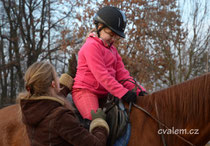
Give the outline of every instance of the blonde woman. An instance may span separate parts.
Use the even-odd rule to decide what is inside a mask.
[[[26,126],[28,136],[30,140],[32,146],[54,145],[61,146],[67,146],[71,145],[78,146],[88,145],[93,146],[100,146],[106,145],[106,142],[109,131],[109,128],[105,120],[105,114],[100,109],[96,113],[92,112],[92,121],[90,126],[90,130],[88,131],[80,124],[76,117],[70,104],[67,103],[63,98],[59,96],[61,90],[58,77],[54,68],[50,63],[46,62],[36,62],[28,68],[24,77],[25,81],[26,92],[20,93],[19,96],[23,122]],[[66,87],[71,88],[67,82],[69,83],[68,79],[71,79],[66,74],[60,80]]]

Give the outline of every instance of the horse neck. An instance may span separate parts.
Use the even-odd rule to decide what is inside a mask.
[[[199,144],[204,143],[210,134],[210,112],[209,114],[210,108],[210,73],[200,77],[171,87],[154,93],[150,95],[144,97],[140,97],[137,103],[139,105],[151,113],[151,115],[157,118],[169,128],[190,130],[193,129],[199,129],[199,135],[191,134],[185,135],[181,135],[194,143]],[[176,142],[177,138],[172,136],[165,136],[167,140],[172,142]],[[136,113],[140,111],[136,111],[135,115],[139,115]],[[159,125],[155,122],[157,127]],[[144,116],[147,117],[149,116]]]

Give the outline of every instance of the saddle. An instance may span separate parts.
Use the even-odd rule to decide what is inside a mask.
[[[110,133],[107,141],[107,145],[110,146],[114,145],[115,141],[124,135],[127,129],[127,125],[129,122],[129,118],[125,108],[122,102],[122,101],[115,97],[111,97],[113,98],[111,100],[107,100],[107,103],[104,105],[103,110],[107,113],[106,120],[108,124],[110,129]]]

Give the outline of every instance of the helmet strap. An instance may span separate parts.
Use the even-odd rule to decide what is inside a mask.
[[[106,27],[103,23],[103,26],[99,29],[98,30],[99,23],[96,23],[96,29],[98,37],[100,38],[100,31]]]

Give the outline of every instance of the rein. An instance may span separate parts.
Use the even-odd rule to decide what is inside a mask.
[[[130,103],[129,105],[129,109],[128,114],[129,116],[131,111],[131,107],[132,105],[136,108],[142,111],[151,118],[156,121],[159,125],[159,127],[162,126],[166,128],[167,129],[171,129],[163,123],[158,119],[153,116],[146,110],[140,106],[134,103]],[[122,84],[126,82],[127,81],[131,82],[131,83],[135,84],[135,89],[137,86],[138,90],[139,88],[141,92],[142,90],[141,88],[134,79],[130,78],[128,79],[119,81],[123,83]],[[179,138],[183,141],[187,143],[192,146],[196,146],[195,145],[183,137],[177,134],[173,134]],[[167,146],[165,139],[163,134],[162,133],[161,137],[164,146]],[[155,101],[155,110],[158,117],[159,117],[159,115],[156,103]]]
[[[161,133],[161,138],[164,146],[167,146],[165,138],[163,133]],[[155,107],[157,118],[160,119],[159,116],[159,112],[158,111],[156,101],[155,103]],[[159,125],[159,129],[161,129],[161,124],[159,122],[158,127]]]
[[[133,106],[142,111],[145,113],[154,120],[160,125],[168,129],[171,129],[156,118],[154,117],[153,117],[150,113],[143,108],[138,105],[137,105],[133,103]],[[193,144],[189,141],[183,137],[177,134],[173,134],[185,142],[192,146],[196,146]]]

